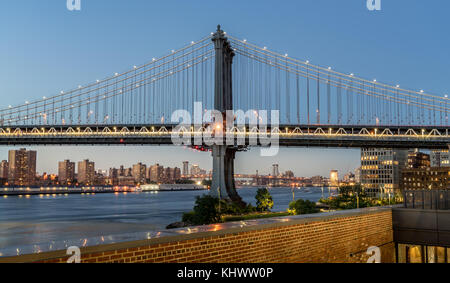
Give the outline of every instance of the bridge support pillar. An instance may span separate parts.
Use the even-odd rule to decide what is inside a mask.
[[[232,95],[232,62],[235,55],[225,34],[218,25],[216,33],[211,37],[214,43],[215,53],[215,74],[214,103],[215,109],[221,112],[224,119],[226,118],[226,110],[233,110]],[[212,151],[213,163],[212,184],[210,193],[214,196],[231,201],[241,206],[245,206],[245,204],[237,193],[235,188],[234,175],[234,163],[236,148],[232,145],[212,145]],[[224,132],[227,126],[222,126]]]
[[[212,145],[213,169],[212,176],[211,194],[222,199],[226,199],[231,201],[240,205],[245,205],[241,198],[237,193],[235,188],[234,175],[234,164],[235,154],[236,150],[227,146],[221,145]]]

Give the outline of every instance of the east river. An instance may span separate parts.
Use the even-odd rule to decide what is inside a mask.
[[[192,209],[195,201],[195,197],[207,193],[207,191],[178,191],[176,192],[144,192],[138,193],[66,195],[31,196],[27,198],[15,196],[0,198],[0,256],[10,255],[12,250],[17,247],[32,246],[65,240],[80,239],[85,239],[138,232],[157,231],[163,230],[169,223],[180,221],[183,213]],[[273,211],[286,211],[293,197],[292,190],[288,188],[269,188],[274,201]],[[306,200],[317,201],[322,197],[329,197],[329,188],[302,188],[294,190],[296,199],[301,198]],[[237,191],[246,202],[255,205],[256,188],[244,188]]]

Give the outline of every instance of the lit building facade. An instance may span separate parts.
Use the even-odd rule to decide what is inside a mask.
[[[4,160],[0,163],[0,179],[6,181],[8,178],[8,174],[9,166],[8,161]]]
[[[430,155],[431,167],[450,167],[449,150],[433,150]]]
[[[9,160],[8,161],[8,181],[9,185],[20,186],[31,186],[35,184],[36,178],[36,165],[37,151],[28,151],[25,149],[21,149],[19,150],[10,150],[8,156]]]
[[[75,179],[75,163],[70,161],[71,160],[66,160],[58,163],[58,180],[61,185],[72,185]]]
[[[95,162],[90,162],[88,159],[78,162],[78,173],[77,180],[79,184],[86,185],[93,185],[95,181]]]
[[[146,175],[147,167],[145,164],[139,163],[132,166],[132,176],[134,177],[134,181],[138,184],[145,184],[146,182]]]
[[[412,168],[410,169],[419,168],[426,168],[430,167],[430,156],[431,155],[420,152],[417,149],[413,151],[408,153],[408,155],[407,168]]]
[[[402,171],[402,174],[400,186],[401,190],[437,190],[450,189],[450,167],[427,167],[429,168],[424,168],[406,169]]]
[[[399,189],[399,184],[402,170],[406,167],[408,152],[407,150],[372,148],[361,148],[361,184],[369,196],[376,197],[380,192],[389,193],[393,193]]]
[[[339,181],[338,170],[331,170],[330,173],[330,186],[335,187],[339,186]]]

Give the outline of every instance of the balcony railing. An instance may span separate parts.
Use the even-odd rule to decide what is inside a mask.
[[[450,190],[409,190],[403,192],[404,202],[404,208],[418,209],[439,210],[450,210]]]

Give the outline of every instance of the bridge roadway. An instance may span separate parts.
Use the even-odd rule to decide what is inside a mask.
[[[279,127],[267,130],[262,136],[279,133],[279,145],[285,147],[346,147],[405,148],[447,149],[450,143],[449,126],[438,127],[384,126],[369,126],[305,125],[280,125]],[[61,125],[57,126],[22,126],[0,127],[0,145],[168,145],[172,144],[171,134],[176,125],[97,125],[75,126]],[[231,132],[236,136],[244,134],[248,146],[249,137],[255,134],[255,128],[251,129],[247,126],[245,130],[238,131],[235,127]],[[194,130],[194,125],[183,133],[189,134],[193,141],[194,135],[206,131],[205,128]]]

